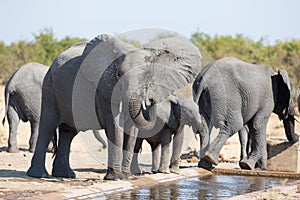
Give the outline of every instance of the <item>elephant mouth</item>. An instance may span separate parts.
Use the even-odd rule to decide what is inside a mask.
[[[134,93],[130,96],[129,101],[129,114],[132,120],[137,127],[148,130],[153,128],[155,124],[156,120],[156,114],[157,110],[156,106],[155,101],[151,98],[141,101],[139,95],[136,93]]]

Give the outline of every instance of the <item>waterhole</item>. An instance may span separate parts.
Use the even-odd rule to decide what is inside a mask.
[[[232,176],[218,175],[216,176],[212,176],[205,178],[191,178],[170,183],[160,184],[154,186],[118,193],[116,193],[105,196],[93,198],[95,200],[146,200],[150,199],[157,200],[157,199],[164,200],[174,199],[175,200],[180,199],[184,200],[189,199],[209,199],[207,200],[224,199],[238,195],[265,189],[277,186],[285,185],[287,183],[295,180],[289,179],[271,178],[265,177],[243,176]]]

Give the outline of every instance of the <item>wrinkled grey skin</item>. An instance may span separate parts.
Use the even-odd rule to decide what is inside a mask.
[[[40,114],[42,83],[43,79],[49,68],[49,67],[35,62],[31,62],[21,67],[11,76],[6,85],[5,90],[5,115],[2,122],[4,126],[5,119],[7,116],[9,127],[9,132],[8,147],[7,151],[13,153],[19,152],[17,145],[17,130],[20,120],[24,122],[29,121],[31,126],[31,134],[29,142],[29,151],[32,152],[34,151],[37,139],[38,131],[38,127],[40,119]]]
[[[244,169],[254,169],[257,161],[261,160],[261,168],[266,169],[267,156],[266,143],[266,128],[269,117],[272,112],[276,113],[279,117],[283,121],[286,135],[290,142],[294,142],[298,140],[298,136],[294,131],[294,112],[293,102],[294,90],[293,85],[285,70],[281,70],[277,73],[270,68],[260,65],[255,65],[243,62],[235,58],[230,57],[221,59],[206,66],[198,76],[193,85],[194,101],[198,103],[201,115],[205,120],[203,124],[205,128],[203,133],[201,133],[201,147],[205,153],[199,163],[199,167],[209,168],[214,164],[218,164],[218,155],[226,140],[235,133],[242,129],[245,124],[248,127],[251,140],[251,153],[240,161],[240,167]],[[221,130],[215,140],[209,145],[208,141],[210,130],[212,125]]]
[[[149,43],[142,49],[138,49],[114,37],[104,34],[96,37],[87,44],[83,52],[75,53],[69,49],[57,57],[50,68],[44,80],[42,102],[42,112],[36,151],[32,159],[31,166],[26,174],[33,177],[49,177],[48,173],[45,168],[45,149],[54,128],[59,126],[59,140],[57,153],[53,163],[52,176],[74,178],[75,174],[69,164],[70,146],[73,138],[78,131],[90,129],[104,129],[108,139],[108,168],[105,179],[113,180],[125,178],[130,174],[130,165],[137,134],[137,128],[152,129],[156,123],[156,104],[162,101],[179,88],[184,86],[195,78],[201,67],[201,57],[197,48],[188,42],[177,38],[164,38]],[[124,142],[124,132],[130,136]],[[122,151],[123,147],[127,151]]]
[[[172,95],[164,101],[158,105],[159,114],[158,115],[159,120],[164,124],[163,129],[152,137],[145,138],[141,137],[148,134],[142,132],[138,138],[134,148],[134,154],[131,166],[131,171],[136,174],[141,174],[142,172],[138,165],[138,154],[141,149],[143,140],[145,140],[150,144],[152,152],[152,167],[151,171],[154,173],[160,172],[165,173],[179,173],[180,156],[182,149],[184,138],[184,133],[183,129],[185,125],[192,127],[194,133],[198,133],[200,128],[200,117],[198,105],[188,98],[184,97],[177,97]],[[160,145],[162,149],[161,152],[161,157],[159,157],[159,150]],[[170,152],[171,148],[172,150],[171,163],[170,160]],[[173,137],[173,149],[170,144]]]

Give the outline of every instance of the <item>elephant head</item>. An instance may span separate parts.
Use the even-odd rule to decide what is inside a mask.
[[[144,77],[142,82],[144,85],[144,95],[140,95],[141,91],[138,91],[140,99],[132,98],[129,101],[129,113],[134,122],[140,127],[148,129],[153,127],[154,118],[150,116],[156,116],[156,107],[155,105],[163,101],[176,90],[193,81],[201,66],[201,56],[197,48],[185,40],[177,38],[163,38],[148,43],[144,45],[144,49],[151,52],[152,56],[146,71],[146,78]]]
[[[93,83],[97,86],[99,94],[112,104],[122,102],[122,112],[126,112],[137,127],[145,129],[152,129],[155,123],[156,110],[156,105],[165,99],[176,90],[193,81],[200,70],[201,66],[201,55],[197,48],[189,42],[184,39],[174,37],[155,40],[144,45],[143,49],[139,49],[116,38],[108,35],[100,35],[88,43],[82,55],[82,61],[88,68],[81,67],[81,71]],[[109,90],[100,90],[104,85]],[[87,64],[93,61],[93,64]],[[116,110],[119,111],[118,105]]]
[[[187,97],[179,96],[174,95],[172,94],[165,100],[157,105],[157,110],[159,110],[159,113],[157,113],[157,117],[162,123],[166,125],[172,130],[176,130],[181,126],[187,125],[188,126],[192,128],[194,133],[199,133],[203,126],[201,122],[201,117],[199,111],[198,105],[191,99]]]
[[[290,142],[294,142],[298,141],[298,136],[295,132],[295,119],[294,117],[295,113],[294,104],[294,100],[295,90],[293,86],[292,80],[290,79],[286,70],[280,69],[282,70],[279,70],[277,75],[274,76],[276,81],[275,82],[275,87],[272,87],[277,89],[277,91],[274,91],[275,97],[274,96],[275,101],[275,105],[274,112],[278,115],[280,120],[283,120],[284,127],[287,138]]]

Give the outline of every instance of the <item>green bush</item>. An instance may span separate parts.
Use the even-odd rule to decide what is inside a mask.
[[[31,42],[24,41],[22,40],[16,43],[13,43],[7,46],[2,42],[0,40],[0,78],[2,83],[5,83],[12,74],[20,67],[29,62],[38,62],[50,66],[54,58],[70,46],[75,43],[83,41],[87,39],[66,37],[61,40],[57,40],[54,36],[53,30],[49,29],[44,29],[38,33],[40,34],[34,35],[34,40]]]
[[[217,35],[213,37],[207,34],[198,32],[191,35],[191,40],[199,49],[203,49],[215,60],[225,57],[229,56],[233,56],[238,58],[244,61],[256,64],[263,64],[272,68],[275,70],[282,69],[286,69],[297,87],[299,85],[300,77],[300,41],[294,40],[289,41],[285,42],[278,41],[273,45],[265,45],[266,42],[263,38],[256,42],[248,38],[241,35],[231,36],[221,36]]]
[[[286,69],[297,87],[299,85],[300,77],[300,40],[292,40],[285,42],[278,41],[273,45],[266,45],[266,41],[262,39],[258,41],[254,41],[242,35],[230,36],[217,35],[213,36],[200,32],[196,32],[191,36],[191,40],[199,49],[202,54],[208,54],[203,56],[204,57],[203,64],[207,64],[215,60],[228,56],[233,56],[250,63],[263,64],[272,68],[275,70],[282,68]],[[74,37],[74,38],[68,36],[60,40],[56,39],[52,29],[44,29],[34,36],[34,40],[30,42],[24,41],[22,40],[7,46],[4,42],[0,41],[0,79],[4,82],[21,66],[29,62],[38,62],[49,66],[55,57],[74,43],[86,41],[86,39]],[[138,47],[142,47],[139,42],[130,40],[122,39]]]

